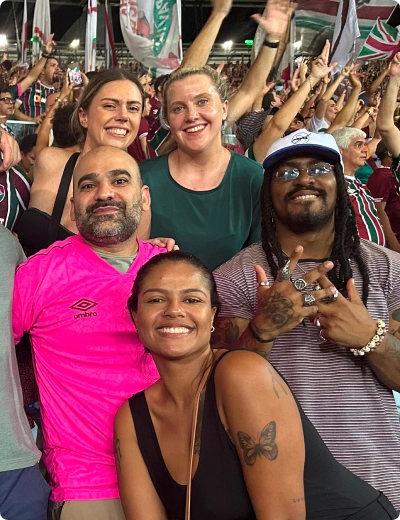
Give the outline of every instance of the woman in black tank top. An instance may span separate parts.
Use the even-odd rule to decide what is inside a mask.
[[[142,342],[152,355],[160,374],[160,380],[146,390],[134,396],[120,408],[115,421],[115,451],[121,499],[127,520],[184,520],[189,471],[193,423],[196,424],[192,466],[190,519],[195,520],[388,520],[398,516],[385,496],[351,473],[335,460],[295,399],[285,382],[267,361],[257,354],[244,350],[229,352],[213,351],[210,346],[210,330],[219,305],[213,275],[195,256],[178,251],[155,256],[139,270],[128,305]],[[200,394],[197,421],[193,421],[196,398],[204,382],[204,390]]]

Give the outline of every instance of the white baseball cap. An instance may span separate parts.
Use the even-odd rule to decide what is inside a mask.
[[[281,160],[296,156],[303,156],[309,154],[311,158],[314,157],[334,163],[340,162],[343,168],[342,156],[337,144],[333,136],[329,134],[309,132],[305,129],[301,129],[277,140],[269,149],[263,163],[264,170],[280,162]]]

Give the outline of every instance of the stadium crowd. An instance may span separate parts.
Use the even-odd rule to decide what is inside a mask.
[[[232,0],[213,0],[210,17],[185,54],[180,67],[171,74],[155,77],[135,62],[82,75],[82,84],[76,85],[54,54],[53,34],[33,68],[2,61],[0,79],[0,258],[4,277],[0,289],[0,399],[3,410],[0,421],[0,517],[9,520],[329,520],[382,520],[400,518],[400,422],[392,391],[400,392],[400,131],[398,127],[400,52],[387,63],[372,62],[366,67],[350,63],[335,75],[328,40],[317,57],[294,64],[292,78],[283,85],[276,83],[276,55],[294,8],[289,0],[269,0],[264,15],[252,15],[266,36],[253,63],[206,65],[221,24],[232,8]],[[13,137],[17,122],[28,122],[36,130]],[[40,431],[34,439],[34,422]]]

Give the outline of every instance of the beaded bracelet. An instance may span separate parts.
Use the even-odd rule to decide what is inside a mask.
[[[276,338],[275,337],[270,339],[266,340],[261,339],[253,329],[251,321],[250,320],[248,327],[248,329],[251,335],[260,343],[264,344],[273,342]]]
[[[386,334],[386,329],[385,324],[383,320],[378,319],[376,323],[377,325],[377,329],[375,335],[367,345],[360,349],[349,349],[355,356],[363,356],[368,353],[374,351],[378,345],[382,342]]]

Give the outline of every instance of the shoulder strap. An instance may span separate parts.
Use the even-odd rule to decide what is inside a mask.
[[[47,237],[48,241],[48,246],[55,242],[58,234],[58,230],[65,205],[66,200],[74,169],[79,156],[79,152],[76,152],[69,158],[65,166],[58,190],[49,224]]]

